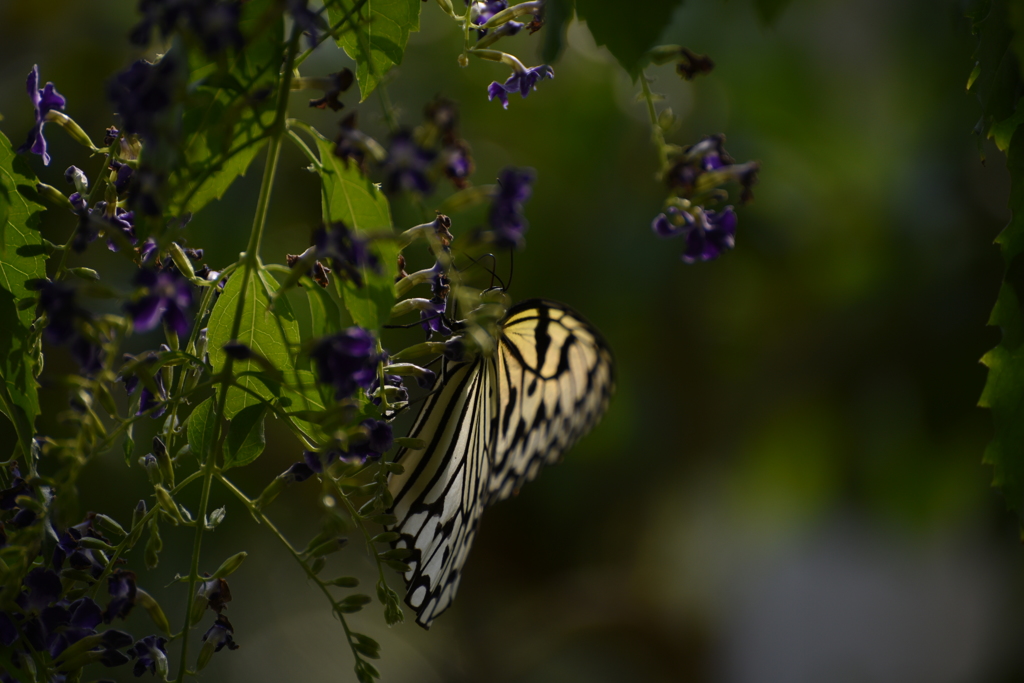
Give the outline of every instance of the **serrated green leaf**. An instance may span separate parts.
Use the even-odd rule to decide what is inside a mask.
[[[333,27],[351,14],[358,17],[354,26],[341,33],[336,42],[357,63],[356,76],[360,91],[360,102],[364,101],[378,85],[391,67],[401,63],[409,34],[419,30],[419,14],[422,0],[336,0],[328,6],[329,21]]]
[[[292,355],[300,345],[298,323],[285,297],[278,297],[271,309],[270,292],[277,291],[277,284],[273,278],[257,269],[241,268],[230,277],[211,314],[208,325],[209,355],[215,373],[222,371],[227,360],[223,347],[229,341],[237,340],[265,358],[287,378],[293,374]],[[238,383],[248,391],[235,387],[229,388],[225,409],[225,417],[231,419],[244,408],[265,401],[272,401],[280,392],[280,386],[266,380],[265,375],[260,376],[262,368],[255,359],[235,361],[232,368]],[[236,314],[241,306],[241,316],[237,339],[231,338]]]
[[[631,11],[624,9],[620,0],[576,0],[576,10],[579,18],[586,23],[598,45],[605,45],[622,66],[635,78],[639,72],[639,65],[644,54],[656,43],[664,29],[670,22],[674,11],[682,4],[682,0],[646,0],[641,11]]]
[[[341,221],[358,233],[386,236],[392,233],[392,222],[389,205],[384,193],[366,178],[353,163],[346,163],[333,154],[333,143],[318,135],[316,141],[323,169],[321,173],[324,187],[323,210],[325,222]],[[378,239],[372,244],[381,265],[380,273],[368,267],[362,267],[363,286],[334,277],[347,310],[356,324],[377,332],[387,320],[396,297],[394,282],[397,271],[398,248],[395,242]]]
[[[256,404],[248,407],[238,412],[231,420],[225,443],[224,464],[224,469],[246,465],[254,461],[264,450],[266,443],[264,432],[264,425],[266,406],[262,404]]]
[[[0,389],[0,406],[14,424],[19,443],[26,458],[30,455],[35,420],[39,413],[35,356],[30,328],[35,318],[34,307],[18,309],[18,302],[35,294],[25,286],[29,280],[45,277],[45,262],[41,236],[37,228],[44,206],[36,201],[36,178],[25,159],[15,154],[9,139],[0,132],[0,182],[8,199],[4,224],[4,250],[0,258],[0,324],[6,332],[0,336],[0,373],[4,381]]]
[[[1024,291],[1024,201],[1024,127],[1017,127],[1008,145],[1007,164],[1011,180],[1010,207],[1012,214],[1011,221],[997,238],[1006,264],[1004,279],[988,324],[1000,327],[1002,334],[1001,344],[985,355],[981,361],[990,369],[979,405],[991,409],[994,426],[994,436],[985,453],[984,461],[993,467],[993,484],[1002,490],[1008,507],[1017,513],[1024,529],[1024,317],[1021,306],[1021,296]]]
[[[201,51],[192,54],[191,96],[183,118],[184,142],[181,149],[183,162],[174,179],[174,199],[172,209],[175,213],[196,212],[214,199],[219,199],[233,182],[245,173],[252,161],[268,140],[265,132],[274,120],[275,106],[273,94],[280,67],[284,30],[283,20],[271,0],[253,0],[243,4],[240,26],[247,43],[246,49],[237,52],[227,62],[207,63]]]
[[[216,425],[215,412],[216,407],[214,398],[208,398],[194,408],[188,419],[187,432],[188,442],[192,451],[201,462],[212,454],[214,443]]]
[[[1020,72],[1017,57],[1013,49],[1013,33],[1011,29],[1005,0],[996,0],[983,5],[979,3],[967,13],[973,23],[973,28],[978,37],[978,45],[974,54],[975,64],[972,74],[971,90],[976,93],[982,108],[982,131],[987,137],[993,124],[1010,118],[1013,114],[1017,99]]]

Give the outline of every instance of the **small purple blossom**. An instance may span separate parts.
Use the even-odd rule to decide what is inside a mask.
[[[168,327],[180,335],[184,335],[188,330],[188,320],[185,312],[192,302],[192,293],[188,281],[180,273],[168,270],[158,272],[145,268],[139,270],[134,282],[137,286],[146,288],[146,293],[138,299],[126,305],[137,332],[144,332],[154,329],[162,320],[167,323]]]
[[[367,431],[367,439],[352,446],[344,456],[349,462],[364,462],[368,459],[378,458],[393,446],[393,431],[390,423],[372,419],[363,420],[360,425]]]
[[[488,99],[493,101],[496,97],[502,104],[503,108],[508,109],[508,93],[519,92],[524,99],[531,90],[535,90],[538,82],[546,78],[554,79],[554,69],[548,65],[540,65],[535,67],[525,68],[521,71],[517,70],[502,84],[495,81],[488,86]]]
[[[135,603],[137,591],[136,576],[134,572],[123,570],[115,570],[108,578],[108,591],[112,598],[103,614],[104,622],[109,623],[116,617],[126,619]]]
[[[152,675],[165,676],[168,666],[165,645],[167,641],[162,637],[150,635],[136,642],[134,646],[126,651],[128,655],[136,659],[133,672],[136,677],[142,676],[147,669]]]
[[[434,269],[435,274],[431,283],[432,296],[430,300],[431,310],[420,310],[421,324],[428,338],[435,332],[447,337],[451,333],[451,329],[446,326],[444,318],[447,307],[447,299],[450,289],[449,281],[442,268],[440,262],[436,262]]]
[[[152,374],[153,383],[157,390],[157,394],[153,393],[147,383],[141,382],[138,373],[147,371],[138,367],[132,374],[121,376],[127,395],[132,395],[137,387],[142,384],[139,400],[139,407],[135,414],[139,416],[154,408],[160,406],[150,416],[155,419],[162,416],[166,410],[166,406],[161,404],[167,397],[162,372],[156,372]],[[157,361],[155,354],[150,353],[142,358],[145,365],[151,365]],[[129,354],[124,354],[124,360],[126,364],[136,361],[135,357]]]
[[[311,477],[315,472],[313,468],[306,462],[297,462],[292,465],[284,472],[280,476],[290,483],[302,482]]]
[[[506,0],[479,0],[474,2],[471,8],[472,23],[477,26],[481,26],[491,19],[494,15],[508,7]],[[478,39],[487,34],[487,29],[478,29]]]
[[[402,377],[397,375],[392,375],[386,374],[384,377],[385,388],[391,387],[398,391],[393,393],[391,400],[393,402],[406,402],[409,398],[408,393],[404,386]],[[372,396],[380,386],[378,378],[375,376],[374,380],[367,389],[367,393]],[[379,405],[382,403],[380,396],[372,398],[373,405]]]
[[[385,184],[387,191],[393,193],[401,190],[418,192],[429,195],[433,187],[427,175],[435,157],[435,153],[419,146],[408,131],[400,131],[392,137],[384,167],[387,177]]]
[[[469,176],[474,172],[474,163],[468,145],[462,139],[444,148],[441,153],[444,173],[450,179],[457,189],[464,189],[467,185]]]
[[[19,153],[29,151],[42,157],[44,165],[49,165],[51,158],[47,150],[47,143],[43,134],[43,129],[47,115],[52,110],[63,111],[66,105],[66,99],[55,90],[53,83],[47,82],[43,89],[39,89],[39,70],[38,65],[34,65],[27,78],[26,89],[32,100],[35,111],[35,124],[31,130],[25,143],[18,149]]]
[[[668,211],[656,217],[652,223],[652,230],[661,237],[685,236],[686,247],[681,259],[687,263],[713,260],[723,252],[733,248],[737,218],[731,206],[727,206],[723,211],[695,209],[695,215],[670,207]]]
[[[156,63],[139,60],[133,63],[129,68],[115,76],[108,86],[108,96],[124,122],[124,130],[129,133],[136,133],[151,139],[158,135],[160,121],[172,105],[174,96],[182,80],[180,64],[172,55],[166,55]]]
[[[335,398],[339,400],[350,397],[358,387],[367,388],[373,382],[380,357],[376,352],[376,341],[370,332],[360,327],[354,326],[337,334],[321,339],[310,354],[318,372],[320,381],[335,387]]]
[[[500,248],[521,248],[524,243],[524,234],[529,225],[522,213],[524,202],[530,197],[535,176],[532,169],[517,169],[509,166],[500,173],[498,180],[498,191],[492,204],[489,217],[492,239]]]
[[[380,272],[379,260],[369,247],[367,240],[352,231],[343,222],[337,222],[328,227],[319,228],[314,234],[314,244],[316,251],[316,259],[329,259],[336,275],[349,279],[359,287],[363,286],[363,269],[368,268]]]

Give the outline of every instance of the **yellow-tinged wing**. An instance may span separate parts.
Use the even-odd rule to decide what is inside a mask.
[[[514,493],[526,482],[534,478],[543,464],[554,462],[595,425],[606,410],[614,385],[614,364],[610,351],[596,330],[579,315],[559,303],[530,299],[510,308],[500,325],[500,337],[494,355],[463,363],[443,362],[443,370],[408,436],[427,442],[424,450],[400,449],[395,459],[406,467],[401,475],[393,475],[388,483],[395,503],[389,512],[398,518],[392,529],[402,535],[394,546],[415,551],[408,562],[406,602],[417,612],[417,622],[426,628],[453,601],[483,508]]]

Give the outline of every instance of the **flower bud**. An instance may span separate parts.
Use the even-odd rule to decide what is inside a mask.
[[[144,558],[147,568],[152,569],[157,567],[159,560],[159,555],[163,546],[159,531],[159,525],[155,516],[149,523],[150,535],[145,548]]]
[[[156,497],[158,502],[163,509],[170,514],[177,523],[186,523],[181,513],[170,494],[163,486],[156,484],[154,488]]]
[[[54,109],[50,109],[45,116],[46,121],[56,123],[62,127],[70,136],[72,139],[93,151],[97,151],[97,148],[85,132],[72,118],[61,112]]]
[[[163,476],[156,457],[152,454],[148,454],[139,458],[139,464],[145,468],[151,484],[158,485],[163,483]]]
[[[157,628],[163,633],[170,635],[171,632],[169,622],[162,609],[155,599],[141,588],[136,588],[135,603],[145,609]]]
[[[83,194],[87,193],[89,188],[89,182],[85,173],[77,167],[72,165],[65,172],[65,180],[70,184],[74,186],[76,192]]]
[[[359,580],[355,577],[351,577],[343,576],[327,582],[325,584],[346,588],[353,588],[359,586]]]
[[[191,281],[196,277],[193,267],[190,260],[179,245],[175,242],[171,242],[168,249],[173,261],[183,275]]]
[[[247,553],[243,551],[232,556],[223,562],[221,566],[217,569],[213,575],[213,578],[224,578],[230,575],[236,571],[247,557]]]
[[[37,183],[36,189],[39,194],[41,199],[58,208],[65,208],[74,214],[74,207],[69,199],[55,187],[44,183]]]
[[[322,557],[335,552],[341,549],[347,545],[348,539],[343,537],[338,537],[320,544],[309,551],[308,555],[312,557]]]

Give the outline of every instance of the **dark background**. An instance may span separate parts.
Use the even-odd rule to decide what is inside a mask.
[[[1024,681],[1021,552],[1018,531],[981,461],[991,430],[989,415],[975,406],[986,376],[977,359],[998,342],[998,331],[985,326],[1003,266],[992,240],[1006,221],[1007,178],[1001,153],[986,143],[984,166],[971,130],[980,111],[965,89],[973,40],[954,3],[795,0],[772,27],[762,26],[747,1],[689,0],[660,38],[711,55],[718,66],[711,76],[686,84],[667,66],[647,70],[683,124],[669,138],[680,145],[723,131],[733,157],[763,163],[755,202],[740,209],[736,249],[713,264],[681,264],[682,243],[657,239],[648,228],[664,197],[643,105],[630,78],[577,22],[553,80],[505,111],[484,96],[488,82],[507,78],[507,67],[481,62],[459,69],[460,35],[433,3],[423,4],[423,31],[414,35],[388,90],[405,125],[417,125],[423,105],[437,93],[459,101],[478,167],[474,182],[487,184],[509,163],[537,169],[526,251],[516,255],[512,299],[542,296],[567,302],[601,328],[618,357],[618,390],[605,421],[555,468],[486,515],[454,607],[427,632],[410,623],[388,629],[376,604],[351,619],[356,627],[383,642],[381,669],[386,681],[930,681]],[[251,555],[233,581],[230,614],[242,650],[219,653],[202,677],[216,681],[353,680],[350,653],[327,605],[271,537],[217,490],[213,505],[228,504],[227,521],[204,543],[204,569],[245,548]],[[23,80],[34,62],[68,99],[67,112],[98,140],[112,120],[103,94],[105,78],[137,57],[124,38],[135,17],[132,2],[0,2],[0,128],[19,145],[32,120]],[[302,250],[319,218],[319,188],[296,150],[286,147],[272,203],[263,259],[271,263]],[[231,262],[247,242],[263,156],[243,179],[193,221],[186,234],[214,268]],[[104,510],[126,523],[137,500],[150,490],[141,467],[126,468],[117,448],[86,466],[81,484],[82,509]],[[186,570],[191,531],[167,529],[161,567],[139,579],[164,604],[175,627],[183,620],[184,590],[170,579]],[[270,514],[300,546],[317,531],[316,488],[309,484],[288,490]],[[252,494],[299,456],[297,447],[275,424],[264,456],[235,479]],[[31,161],[44,180],[63,188],[62,170],[74,162],[93,175],[98,165],[51,125],[51,168]],[[80,263],[99,268],[111,285],[126,286],[131,273],[97,241]],[[356,541],[326,571],[360,574],[371,593],[373,568]],[[64,390],[48,383],[40,431],[59,434]],[[351,62],[331,45],[303,64],[303,75],[325,74]],[[333,137],[339,115],[303,109],[307,94],[296,94],[292,110]],[[537,65],[541,37],[521,34],[504,48]],[[358,108],[365,129],[386,139],[376,95]],[[43,234],[62,243],[75,223],[67,216],[47,215]],[[392,205],[399,230],[421,221],[421,209],[401,200]],[[481,223],[480,213],[454,217],[456,235]],[[47,355],[48,372],[69,370],[61,351]],[[151,626],[134,614],[126,628],[140,636]],[[131,349],[153,348],[158,338],[132,338]],[[444,188],[424,203],[429,212],[450,191]],[[391,336],[392,349],[419,337]]]

